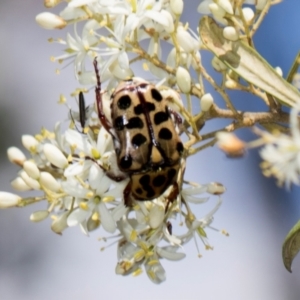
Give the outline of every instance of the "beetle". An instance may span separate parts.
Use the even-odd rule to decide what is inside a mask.
[[[154,85],[141,79],[134,78],[120,82],[114,91],[111,96],[111,123],[104,114],[101,90],[101,83],[99,71],[96,58],[94,60],[94,66],[97,82],[95,89],[97,110],[100,122],[105,129],[111,134],[117,159],[117,163],[120,170],[130,178],[129,182],[125,188],[123,193],[125,206],[131,206],[132,199],[142,201],[152,200],[160,196],[171,186],[174,186],[168,197],[168,203],[174,201],[179,194],[179,190],[177,182],[177,176],[181,166],[180,162],[184,149],[183,144],[175,128],[181,124],[181,117],[167,106],[167,101]]]

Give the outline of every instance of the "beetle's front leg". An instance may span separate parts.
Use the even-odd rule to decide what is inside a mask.
[[[174,118],[172,118],[174,122],[175,126],[175,128],[177,128],[176,132],[177,131],[179,131],[178,134],[181,134],[184,130],[182,119],[180,115],[175,111],[172,109],[168,107],[168,108],[170,115]]]
[[[123,192],[124,202],[125,206],[127,207],[131,207],[132,205],[131,193],[132,185],[132,181],[130,180],[125,188]]]
[[[104,113],[103,106],[101,91],[101,83],[99,70],[98,68],[97,57],[96,57],[93,62],[96,75],[97,83],[96,87],[95,88],[96,97],[98,116],[100,121],[102,125],[111,135],[115,136],[114,133],[113,128],[109,121],[105,115]]]
[[[173,185],[172,189],[166,200],[166,201],[165,213],[167,213],[170,203],[173,203],[175,199],[176,199],[179,194],[179,187],[177,182],[175,181]]]

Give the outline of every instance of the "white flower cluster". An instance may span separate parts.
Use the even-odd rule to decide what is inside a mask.
[[[21,192],[33,190],[40,192],[38,197],[23,198],[7,192],[0,192],[0,208],[21,207],[41,201],[47,201],[47,209],[34,212],[30,217],[31,221],[38,222],[43,220],[51,215],[52,221],[51,229],[60,235],[67,227],[78,225],[86,235],[91,231],[101,227],[108,233],[120,232],[115,237],[118,241],[118,262],[115,273],[125,275],[131,273],[135,275],[139,274],[143,264],[150,279],[155,283],[159,283],[165,280],[165,272],[160,261],[163,258],[171,260],[181,260],[186,254],[176,251],[197,234],[204,243],[207,249],[211,248],[206,241],[205,228],[209,228],[214,214],[221,204],[221,197],[217,202],[213,210],[198,220],[192,212],[188,203],[198,204],[205,202],[209,199],[196,196],[205,193],[218,195],[224,193],[224,186],[214,183],[203,185],[193,185],[182,190],[177,200],[165,212],[167,203],[164,195],[152,201],[135,201],[134,207],[125,207],[122,197],[124,188],[129,180],[126,178],[118,183],[107,176],[113,171],[114,176],[122,176],[117,166],[111,137],[106,131],[93,117],[92,109],[87,122],[93,130],[89,130],[84,134],[69,128],[61,133],[61,124],[57,124],[53,133],[44,129],[37,136],[25,135],[21,138],[23,145],[29,152],[31,157],[27,158],[21,150],[15,147],[8,148],[8,159],[22,168],[17,177],[11,183],[14,188]],[[171,219],[178,220],[179,214],[185,220],[186,234],[176,235],[172,230]],[[186,210],[182,210],[180,199],[184,199]]]
[[[166,199],[170,189],[153,201],[134,201],[133,207],[125,207],[123,200],[123,192],[129,178],[119,171],[111,136],[100,123],[94,106],[90,106],[86,111],[85,128],[82,133],[74,129],[74,120],[78,122],[79,116],[78,112],[71,111],[71,125],[65,130],[63,124],[58,122],[53,133],[43,129],[37,136],[23,135],[22,140],[23,146],[30,152],[30,158],[26,157],[20,149],[13,147],[7,149],[10,161],[22,167],[17,177],[11,184],[18,191],[39,191],[39,196],[23,198],[10,193],[0,192],[0,208],[19,207],[42,201],[47,202],[47,209],[34,212],[30,219],[35,222],[51,217],[53,221],[50,229],[59,234],[68,227],[78,225],[85,234],[101,227],[109,234],[118,232],[118,263],[116,269],[116,274],[140,274],[143,265],[149,278],[155,283],[160,283],[165,280],[165,273],[160,259],[181,260],[186,254],[177,251],[186,243],[197,234],[208,249],[212,248],[207,242],[205,229],[210,227],[214,214],[221,204],[220,194],[226,189],[220,184],[214,183],[203,185],[184,183],[188,186],[183,189],[181,180],[179,194],[175,202],[167,203]],[[52,59],[58,61],[72,60],[78,82],[83,85],[96,85],[95,71],[86,70],[86,65],[91,65],[96,56],[101,76],[101,83],[107,81],[107,93],[103,94],[104,110],[109,110],[109,93],[117,83],[134,75],[131,66],[134,62],[146,61],[148,70],[156,77],[163,80],[167,87],[162,93],[167,97],[177,98],[177,108],[184,117],[189,115],[171,87],[177,86],[177,91],[188,95],[193,85],[189,68],[195,68],[195,62],[200,60],[200,52],[201,42],[195,34],[179,21],[185,3],[181,0],[72,0],[65,2],[58,0],[45,0],[45,6],[50,8],[63,3],[67,5],[58,16],[48,12],[39,14],[36,19],[41,26],[47,29],[60,29],[74,23],[74,34],[68,33],[66,39],[56,41],[65,46],[65,54]],[[188,203],[201,204],[209,199],[196,196],[204,193],[218,195],[218,200],[212,211],[200,218],[195,216]],[[211,107],[213,100],[210,94],[205,94],[200,102],[204,113]],[[186,231],[182,235],[177,235],[170,221],[182,223],[183,218]],[[163,52],[162,43],[167,43],[172,46],[166,58],[166,63],[162,63]],[[78,22],[84,22],[81,35],[77,33]],[[148,47],[145,51],[139,43],[148,41]],[[205,0],[201,5],[221,2]],[[183,158],[181,178],[186,164]],[[193,118],[189,117],[185,119],[188,123]],[[110,178],[120,178],[116,181]]]
[[[146,54],[150,57],[159,59],[163,56],[161,43],[165,42],[173,46],[168,55],[167,64],[171,67],[175,66],[176,56],[180,52],[182,56],[182,62],[188,69],[192,62],[192,55],[199,57],[200,40],[192,31],[188,31],[179,21],[183,8],[183,0],[164,1],[146,0],[140,1],[134,0],[130,1],[114,0],[110,1],[104,0],[93,1],[73,0],[68,3],[59,16],[47,12],[39,14],[36,19],[41,26],[48,29],[62,28],[74,22],[74,37],[68,32],[66,40],[59,39],[58,42],[66,46],[65,54],[51,59],[61,62],[68,59],[74,59],[75,75],[81,85],[96,84],[94,72],[85,70],[85,61],[87,57],[91,61],[97,56],[102,82],[109,80],[108,89],[115,87],[116,82],[134,76],[131,66],[133,55],[142,55],[139,43],[143,41],[149,42]],[[167,79],[171,77],[168,73],[149,62],[147,67],[153,75],[161,79]],[[77,32],[77,24],[81,21],[86,21],[80,36]],[[56,5],[59,1],[53,1],[47,7]]]
[[[284,184],[288,189],[293,184],[300,185],[300,135],[298,115],[299,115],[300,109],[299,104],[291,109],[290,116],[290,126],[291,134],[277,133],[269,134],[271,133],[259,131],[259,133],[262,137],[261,143],[265,145],[260,152],[261,157],[264,160],[261,165],[265,176],[274,176],[278,181],[279,186]]]

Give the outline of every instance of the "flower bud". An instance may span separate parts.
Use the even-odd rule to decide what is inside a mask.
[[[54,7],[62,1],[60,0],[44,0],[44,6],[48,8],[50,8]]]
[[[49,211],[45,210],[40,210],[42,211],[37,211],[31,214],[30,219],[31,221],[35,222],[39,222],[45,219],[49,216]]]
[[[45,29],[60,29],[64,28],[67,24],[67,23],[64,19],[57,15],[48,12],[44,12],[39,14],[36,16],[36,21],[39,25]]]
[[[166,18],[168,22],[168,26],[164,26],[165,31],[168,33],[170,33],[174,32],[174,23],[171,13],[166,10],[162,10],[161,13]]]
[[[237,82],[231,79],[229,79],[225,81],[225,87],[229,89],[236,89],[237,87]]]
[[[21,177],[19,177],[15,178],[15,179],[11,181],[11,185],[15,190],[20,191],[28,191],[32,189],[33,188],[29,187]]]
[[[211,3],[210,5],[209,3],[209,8],[214,17],[223,18],[225,16],[226,12],[224,9],[215,3]]]
[[[24,170],[20,172],[20,176],[29,187],[35,190],[40,190],[40,185],[38,181],[30,177],[29,176]]]
[[[209,184],[208,184],[207,188],[207,192],[214,195],[218,195],[223,194],[226,190],[226,189],[221,183],[213,182]]]
[[[38,179],[40,175],[40,172],[38,168],[34,162],[30,161],[25,161],[23,165],[23,167],[26,172],[30,177],[34,179]]]
[[[172,11],[175,15],[181,15],[182,13],[184,4],[182,0],[170,0],[170,7]]]
[[[22,198],[15,194],[10,193],[6,192],[1,192],[0,190],[0,208],[8,208],[17,206],[20,202]]]
[[[204,112],[208,111],[211,107],[214,101],[214,100],[211,94],[210,93],[206,93],[208,94],[204,94],[201,98],[200,103],[201,110]]]
[[[229,14],[233,14],[233,10],[231,2],[228,0],[218,0],[216,1],[219,6],[223,9],[224,9],[225,12]]]
[[[9,161],[13,163],[22,167],[24,162],[25,162],[26,158],[26,157],[20,149],[16,147],[10,147],[7,149],[7,153]]]
[[[22,143],[25,148],[29,151],[33,153],[37,152],[36,151],[36,149],[39,143],[36,139],[36,138],[30,135],[22,135]]]
[[[58,217],[52,222],[51,227],[52,231],[54,231],[56,233],[61,235],[63,230],[67,228],[68,228],[67,221],[67,219],[70,213],[69,210]]]
[[[200,48],[200,42],[198,41],[189,34],[182,26],[178,26],[176,34],[176,36],[178,43],[183,50],[188,53],[196,51]]]
[[[198,5],[197,11],[202,14],[210,14],[211,12],[209,8],[209,2],[205,1],[201,1],[203,2],[200,2],[199,7]]]
[[[232,133],[226,132],[219,132],[215,135],[218,140],[218,144],[219,148],[225,152],[228,156],[233,157],[239,157],[244,155],[246,146],[245,143]]]
[[[243,15],[247,24],[250,24],[252,21],[254,17],[254,12],[250,7],[246,7],[242,9]]]
[[[276,73],[280,75],[282,77],[283,76],[283,72],[281,68],[277,66],[276,68],[275,66],[275,69]]]
[[[50,163],[59,168],[65,169],[68,165],[68,161],[64,154],[62,153],[60,149],[59,149],[54,145],[49,143],[44,145],[43,150],[46,157]]]
[[[176,72],[176,76],[177,84],[180,89],[183,93],[189,93],[191,89],[191,78],[189,73],[186,69],[182,67],[178,67]]]
[[[60,184],[50,173],[46,172],[41,172],[40,175],[40,184],[44,187],[52,191],[57,192],[59,191],[61,187]]]
[[[235,28],[231,26],[226,26],[223,30],[223,34],[224,38],[225,38],[231,41],[237,41],[239,38],[239,36]]]

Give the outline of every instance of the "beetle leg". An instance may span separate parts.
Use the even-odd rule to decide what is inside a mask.
[[[101,83],[99,70],[98,68],[97,57],[96,57],[93,62],[96,75],[97,83],[96,87],[95,88],[96,97],[98,116],[100,121],[102,125],[108,132],[114,136],[115,136],[112,129],[112,126],[109,121],[106,117],[104,113],[103,106],[101,91]]]
[[[179,187],[177,182],[174,182],[172,189],[172,190],[168,196],[166,200],[167,201],[165,209],[165,213],[167,213],[170,203],[173,203],[175,199],[176,199],[179,194]]]
[[[175,111],[172,109],[168,107],[168,108],[170,115],[172,115],[175,126],[176,129],[177,127],[176,131],[180,131],[177,133],[180,134],[184,131],[184,127],[183,125],[181,116]]]
[[[178,126],[181,126],[182,122],[182,119],[180,115],[174,110],[170,108],[168,108],[169,111],[172,116],[173,114],[175,124]]]
[[[132,202],[131,195],[132,184],[131,179],[125,188],[123,192],[124,199],[124,203],[126,207],[130,207],[132,206]]]

